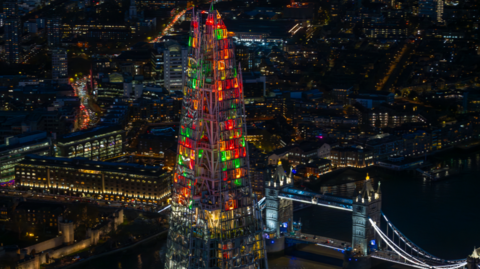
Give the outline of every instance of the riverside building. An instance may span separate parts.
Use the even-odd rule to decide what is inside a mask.
[[[90,197],[109,201],[126,202],[134,201],[147,204],[162,204],[166,203],[170,193],[171,175],[158,167],[124,163],[114,163],[91,161],[84,158],[61,158],[32,155],[27,155],[24,160],[15,166],[15,180],[17,189],[24,190],[33,190],[39,192],[62,195],[69,195],[83,197]]]

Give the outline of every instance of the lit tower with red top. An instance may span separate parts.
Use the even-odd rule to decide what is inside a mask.
[[[230,37],[219,13],[212,8],[208,11],[193,12],[189,42],[188,77],[184,90],[181,124],[178,141],[177,160],[173,182],[172,212],[170,218],[170,228],[168,238],[166,260],[166,269],[192,268],[250,268],[261,269],[267,267],[266,262],[261,214],[257,208],[250,184],[248,155],[245,137],[246,133],[244,101],[241,68],[236,66],[233,41]]]

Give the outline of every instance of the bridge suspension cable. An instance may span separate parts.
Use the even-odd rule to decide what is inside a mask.
[[[387,237],[376,224],[372,219],[369,219],[370,222],[375,231],[390,248],[398,255],[407,261],[413,264],[412,266],[418,268],[422,268],[445,269],[453,269],[463,267],[468,263],[464,262],[454,264],[442,265],[430,265],[416,258],[409,254]]]
[[[428,266],[427,264],[422,261],[415,259],[417,258],[412,257],[407,253],[400,248],[389,239],[380,229],[373,220],[369,218],[369,220],[372,226],[377,233],[388,246],[398,254],[396,255],[398,255],[412,263],[415,264],[423,266]],[[402,254],[403,251],[406,254]],[[397,250],[398,247],[400,251]]]
[[[454,264],[466,262],[466,259],[448,260],[444,260],[433,255],[421,248],[409,239],[397,228],[392,224],[382,211],[382,215],[387,223],[397,236],[409,247],[414,251],[428,259],[435,261],[435,262],[448,263]]]

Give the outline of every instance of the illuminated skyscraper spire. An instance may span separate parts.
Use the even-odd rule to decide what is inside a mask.
[[[166,268],[172,269],[189,268],[266,268],[264,244],[262,233],[261,213],[257,209],[250,185],[248,155],[245,137],[246,126],[241,69],[236,67],[233,40],[229,35],[220,15],[213,7],[209,11],[193,12],[189,42],[188,76],[184,91],[184,97],[173,186],[172,209],[167,247]]]

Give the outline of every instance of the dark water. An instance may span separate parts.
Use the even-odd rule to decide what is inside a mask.
[[[457,259],[464,258],[472,252],[474,246],[480,246],[480,213],[478,199],[480,187],[480,154],[469,154],[451,153],[442,157],[437,157],[428,161],[444,166],[448,166],[463,172],[438,182],[432,182],[415,177],[411,174],[376,170],[370,172],[370,176],[374,182],[381,182],[382,196],[382,211],[402,233],[419,246],[434,255],[446,259]],[[298,213],[295,217],[301,218],[304,232],[332,237],[340,240],[351,241],[352,228],[351,213],[322,207],[311,207]],[[332,192],[352,194],[357,184],[349,183],[330,188]],[[363,174],[347,173],[347,175],[341,175],[338,180],[347,181],[364,176]]]
[[[383,196],[383,211],[400,231],[419,246],[432,254],[445,259],[457,259],[464,258],[471,253],[474,246],[480,246],[480,204],[476,200],[480,191],[480,153],[470,154],[448,153],[450,154],[430,159],[433,163],[447,164],[453,168],[459,168],[463,173],[442,181],[433,183],[413,176],[406,173],[372,170],[369,175],[376,184],[380,180]],[[303,232],[320,235],[347,241],[351,241],[352,228],[351,213],[322,207],[311,207],[295,213],[295,219],[301,218],[303,225]],[[92,269],[164,269],[165,240],[161,240],[125,253],[111,256],[96,260],[94,264],[86,265]],[[352,181],[363,179],[365,175],[361,173],[346,173],[337,177],[331,184],[342,182],[342,184],[321,189],[343,195],[351,195],[360,184]],[[302,261],[294,261],[296,265],[303,266]]]

